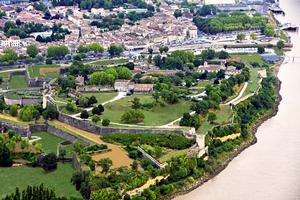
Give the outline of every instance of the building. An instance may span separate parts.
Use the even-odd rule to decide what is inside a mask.
[[[5,40],[2,40],[1,43],[1,47],[7,47],[5,48],[10,47],[21,47],[21,41],[19,37],[17,36],[11,36],[11,37]]]
[[[222,63],[219,65],[214,64],[212,65],[213,64],[208,64],[205,60],[204,65],[200,65],[198,68],[198,71],[201,73],[205,73],[206,71],[210,73],[213,72],[217,73],[218,71],[222,70],[226,70],[226,66],[225,68],[224,63]]]
[[[118,91],[119,92],[126,92],[130,90],[131,89],[132,89],[131,85],[132,85],[130,82],[130,80],[116,80],[114,84],[114,89]]]
[[[147,94],[153,91],[154,85],[155,84],[134,84],[133,92],[137,94]]]

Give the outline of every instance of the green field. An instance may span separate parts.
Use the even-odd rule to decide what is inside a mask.
[[[255,53],[243,53],[239,54],[230,54],[230,57],[235,58],[240,58],[244,63],[249,64],[255,62],[259,63],[260,65],[267,64],[262,58],[259,54]]]
[[[186,112],[190,111],[191,102],[187,101],[182,101],[182,99],[179,103],[173,104],[166,104],[164,107],[159,105],[154,106],[152,109],[146,110],[142,110],[145,116],[144,125],[154,126],[167,124],[168,123],[179,118]],[[111,103],[106,104],[104,113],[102,117],[103,118],[107,117],[113,122],[121,123],[121,117],[123,113],[127,110],[131,109],[132,102],[133,98],[138,97],[143,105],[145,103],[150,103],[154,101],[151,95],[132,95]]]
[[[77,197],[81,197],[80,193],[77,191],[70,181],[73,171],[74,171],[70,164],[63,164],[59,163],[57,169],[53,172],[44,172],[43,168],[37,167],[36,168],[21,166],[23,167],[18,167],[0,168],[0,197],[4,198],[3,197],[8,194],[14,192],[16,187],[19,187],[20,190],[25,189],[29,185],[38,185],[42,183],[47,187],[55,189],[57,195],[70,197],[72,196]]]
[[[260,79],[257,72],[257,69],[253,68],[250,68],[250,80],[248,85],[243,95],[244,96],[246,96],[250,94],[255,92],[256,91],[258,87],[258,83]]]
[[[58,78],[59,76],[59,69],[56,69],[60,66],[58,65],[52,64],[48,65],[47,64],[43,65],[40,65],[28,66],[27,71],[28,69],[29,75],[32,78],[40,77],[38,78]],[[42,73],[41,69],[45,71]],[[48,73],[47,71],[48,69]]]
[[[128,63],[128,59],[109,59],[107,60],[99,60],[91,62],[85,63],[88,64],[101,66],[102,65],[119,65]]]
[[[41,144],[42,144],[42,148],[45,153],[52,153],[50,152],[56,153],[57,149],[57,145],[61,142],[65,141],[64,140],[51,134],[47,132],[36,132],[32,133],[33,136],[37,136],[42,138],[43,139],[36,141]]]
[[[25,79],[25,76],[23,75],[16,75],[12,76],[10,81],[9,84],[9,88],[12,89],[23,89],[28,87],[27,83]]]
[[[98,104],[101,103],[103,103],[107,101],[112,99],[117,96],[118,93],[116,92],[100,92],[102,93],[98,92],[85,92],[87,93],[82,93],[83,97],[88,97],[95,96],[98,102]]]
[[[206,118],[202,118],[201,121],[201,125],[197,132],[202,134],[206,134],[208,130],[209,131],[212,130],[213,127],[217,125],[227,124],[229,123],[232,116],[232,111],[229,106],[225,105],[221,105],[223,106],[220,106],[220,110],[218,110],[215,112],[217,116],[217,119],[214,124],[212,124],[206,120],[208,119]]]

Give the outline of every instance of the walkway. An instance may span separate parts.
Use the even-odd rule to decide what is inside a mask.
[[[103,106],[107,104],[121,99],[125,97],[126,97],[126,92],[119,92],[118,95],[111,99],[102,103]],[[77,118],[78,119],[80,119],[79,117],[81,113],[78,113],[76,114],[70,116]],[[90,108],[83,109],[89,112],[90,111],[92,111],[93,107],[88,107]]]
[[[24,71],[27,69],[25,68],[18,68],[14,69],[2,70],[0,72],[1,73],[13,72],[18,71]]]
[[[239,100],[243,95],[248,85],[248,81],[247,83],[246,81],[243,87],[238,95],[239,96],[237,96],[233,99],[226,103],[224,104],[226,105],[235,104],[235,102]]]
[[[128,156],[127,152],[119,145],[111,144],[112,143],[107,143],[100,139],[100,135],[94,134],[74,127],[64,123],[56,120],[57,121],[53,121],[53,125],[58,128],[60,128],[67,131],[71,134],[75,135],[80,136],[87,139],[88,140],[97,144],[106,144],[111,151],[106,152],[92,155],[92,159],[98,161],[101,159],[106,158],[110,158],[113,162],[113,168],[116,168],[124,166],[129,166],[132,162],[132,161]]]

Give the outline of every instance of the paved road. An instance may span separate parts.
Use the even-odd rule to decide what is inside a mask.
[[[243,95],[248,85],[248,81],[247,83],[246,81],[242,89],[238,95],[238,96],[233,99],[225,104],[226,105],[234,104],[234,103],[240,99]]]
[[[102,103],[102,105],[103,105],[119,100],[125,97],[126,97],[126,92],[119,92],[117,96],[107,101]],[[77,119],[82,119],[78,117],[81,115],[79,114],[81,113],[78,113],[70,116],[74,117],[77,118]],[[90,108],[83,109],[89,112],[90,111],[94,108],[92,107],[88,107]]]

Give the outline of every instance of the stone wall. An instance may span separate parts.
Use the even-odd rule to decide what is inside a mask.
[[[18,126],[15,124],[7,122],[1,121],[0,122],[0,126],[2,129],[2,131],[15,130],[17,134],[18,134],[24,137],[31,137],[31,134],[28,127],[24,127]]]
[[[14,98],[10,98],[6,96],[4,96],[4,100],[7,105],[13,105],[17,104],[25,106],[26,105],[35,105],[40,103],[41,101],[41,97],[26,97]]]
[[[88,86],[77,87],[77,90],[80,92],[108,92],[115,91],[115,89],[111,86],[96,86],[86,85]]]
[[[62,113],[59,114],[59,118],[58,120],[65,123],[80,129],[97,134],[101,134],[120,133],[130,133],[134,134],[139,133],[162,134],[184,134],[184,130],[166,129],[160,129],[140,128],[122,128],[102,127],[91,123],[91,122],[78,119],[69,116]]]

